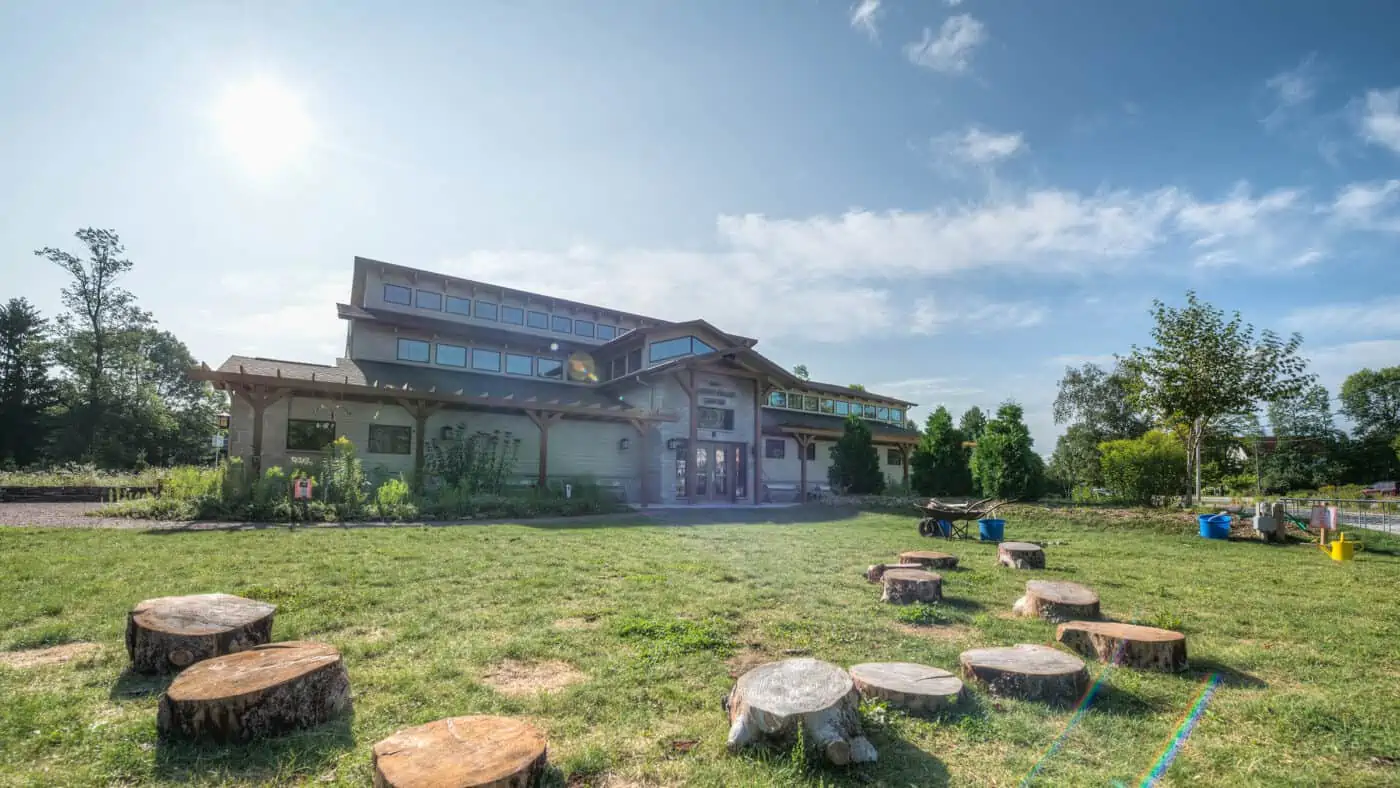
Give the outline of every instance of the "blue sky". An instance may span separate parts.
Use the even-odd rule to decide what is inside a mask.
[[[31,254],[87,225],[118,229],[137,268],[126,283],[161,322],[212,365],[234,352],[330,362],[344,342],[333,304],[348,297],[351,258],[356,254],[524,287],[672,319],[699,317],[760,339],[759,350],[834,383],[856,382],[929,405],[993,407],[1007,396],[1024,402],[1040,451],[1054,447],[1049,405],[1064,364],[1106,357],[1145,340],[1152,298],[1179,301],[1188,288],[1266,328],[1303,331],[1315,371],[1332,387],[1358,367],[1400,364],[1400,54],[1400,6],[1370,2],[1071,2],[755,2],[751,0],[560,2],[20,3],[0,6],[0,297],[25,296],[51,315],[58,309],[59,272]],[[262,102],[231,104],[259,84]]]

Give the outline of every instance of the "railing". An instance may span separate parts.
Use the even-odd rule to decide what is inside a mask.
[[[1400,499],[1280,498],[1289,514],[1304,520],[1308,520],[1314,506],[1337,506],[1340,524],[1395,534],[1400,534]]]

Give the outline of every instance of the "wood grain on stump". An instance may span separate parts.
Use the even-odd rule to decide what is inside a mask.
[[[993,696],[1060,703],[1076,703],[1089,686],[1089,675],[1084,662],[1077,657],[1046,646],[1021,644],[1011,647],[975,649],[963,652],[959,659],[964,678],[982,682]]]
[[[957,556],[945,553],[933,551],[909,551],[899,554],[900,564],[917,564],[924,568],[935,569],[944,569],[957,567],[958,561]]]
[[[724,702],[731,724],[727,745],[731,752],[760,740],[769,740],[784,744],[790,743],[800,726],[806,740],[835,765],[876,761],[876,750],[863,734],[858,713],[860,695],[849,673],[835,665],[810,658],[799,658],[770,663],[754,668],[739,678]]]
[[[878,583],[882,582],[885,572],[894,569],[923,569],[922,565],[911,563],[901,563],[899,564],[877,564],[868,568],[865,574],[867,581],[871,583]]]
[[[270,641],[275,605],[226,594],[197,595],[164,597],[142,601],[127,615],[126,644],[134,672],[161,673],[179,671],[198,661],[244,650]]]
[[[339,651],[327,644],[294,641],[270,644],[200,662],[178,675],[161,699],[157,723],[162,737],[224,741],[243,741],[327,722],[351,706],[348,676]]]
[[[1036,616],[1055,622],[1095,619],[1100,618],[1100,605],[1098,595],[1089,588],[1072,582],[1040,580],[1031,580],[1026,583],[1025,595],[1016,601],[1012,611],[1023,616]]]
[[[1045,558],[1043,549],[1038,545],[1022,542],[1003,542],[998,545],[998,564],[1018,569],[1043,569],[1045,565]]]
[[[1118,623],[1087,621],[1071,621],[1058,626],[1056,637],[1058,641],[1080,654],[1111,664],[1164,672],[1180,672],[1187,669],[1186,639],[1183,633],[1158,628]]]
[[[918,602],[934,602],[942,599],[941,588],[941,576],[921,569],[893,569],[885,572],[882,579],[883,585],[882,601],[903,605]]]
[[[542,732],[529,724],[516,719],[483,715],[449,718],[402,730],[375,744],[373,748],[374,785],[379,788],[528,788],[538,784],[546,765],[546,742]]]
[[[854,682],[863,697],[882,699],[897,707],[916,712],[931,712],[955,706],[964,696],[963,682],[950,672],[937,668],[911,663],[865,663],[851,667],[850,672]]]

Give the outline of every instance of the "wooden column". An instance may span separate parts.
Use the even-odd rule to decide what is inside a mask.
[[[908,492],[909,486],[909,445],[900,443],[898,449],[900,453],[902,464],[903,482],[906,494]]]
[[[563,414],[525,410],[525,414],[536,424],[540,431],[537,486],[541,492],[547,489],[548,470],[547,466],[548,458],[548,445],[549,427],[561,418]]]
[[[421,400],[398,399],[398,402],[415,421],[414,436],[414,464],[413,487],[416,491],[421,492],[424,485],[426,422],[429,416],[440,409],[441,405]]]
[[[798,501],[804,504],[807,500],[807,447],[813,440],[811,436],[800,434],[793,434],[798,446],[800,473],[800,478],[798,494]]]
[[[684,377],[677,373],[673,375],[678,384],[687,395],[689,402],[689,435],[687,453],[685,464],[686,471],[685,492],[688,504],[695,504],[697,442],[698,438],[698,418],[697,399],[695,395],[695,372],[692,367],[688,372],[688,376]]]
[[[649,425],[643,421],[634,419],[629,421],[639,434],[639,444],[638,475],[639,503],[644,507],[648,504],[647,489],[647,476],[649,460]]]
[[[287,389],[268,390],[265,386],[251,386],[241,391],[231,389],[231,393],[237,393],[247,400],[253,411],[253,422],[251,464],[254,478],[260,478],[262,473],[262,449],[265,414],[267,407],[281,400],[289,393]]]
[[[762,422],[764,390],[761,380],[754,380],[755,398],[754,421],[754,439],[752,448],[753,484],[752,488],[754,504],[758,504],[762,502],[763,479],[762,474],[762,462],[764,455],[764,450],[762,436]]]

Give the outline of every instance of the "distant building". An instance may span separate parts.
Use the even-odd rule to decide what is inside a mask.
[[[908,450],[918,439],[907,414],[913,403],[847,387],[801,380],[754,350],[757,340],[728,333],[702,319],[674,322],[356,257],[349,303],[336,305],[347,326],[346,354],[332,365],[239,356],[191,374],[232,394],[229,456],[243,457],[256,468],[314,463],[330,440],[345,435],[360,449],[367,468],[378,474],[411,473],[423,466],[426,445],[445,438],[458,425],[518,441],[518,481],[535,484],[587,477],[634,503],[762,502],[797,499],[805,481],[808,490],[825,485],[829,446],[842,432],[842,420],[851,413],[868,421],[888,477],[908,479]]]

